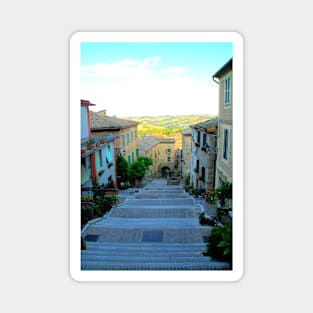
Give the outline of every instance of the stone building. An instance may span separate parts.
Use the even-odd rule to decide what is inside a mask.
[[[104,135],[111,135],[116,136],[116,156],[122,155],[126,159],[130,165],[138,159],[139,154],[138,145],[137,147],[138,139],[138,135],[137,128],[139,123],[134,121],[112,117],[106,115],[106,111],[94,112],[90,111],[91,121],[91,135],[92,137]]]
[[[160,141],[159,138],[151,135],[145,135],[138,138],[138,144],[139,156],[148,157],[153,161],[153,163],[149,170],[149,172],[145,175],[149,178],[157,178],[158,176],[159,165],[160,159],[159,145]]]
[[[223,181],[232,182],[232,153],[233,149],[232,140],[232,135],[233,131],[232,124],[232,88],[233,84],[232,77],[232,58],[227,63],[220,68],[213,76],[214,81],[219,84],[219,102],[218,125],[218,132],[217,141],[218,151],[216,165],[216,182],[215,184],[217,188]]]
[[[191,157],[192,134],[192,132],[191,128],[180,131],[182,135],[182,141],[181,160],[181,164],[182,176],[185,177],[189,175],[190,175]]]
[[[192,130],[192,141],[191,156],[190,179],[191,185],[195,188],[205,189],[205,191],[212,190],[214,189],[215,181],[215,172],[216,150],[217,117],[191,126]]]
[[[158,137],[159,141],[158,149],[159,157],[159,161],[158,176],[161,177],[169,177],[176,176],[178,171],[178,169],[174,167],[176,163],[175,142],[175,138],[167,137]]]
[[[103,185],[113,187],[117,187],[116,174],[116,165],[114,156],[115,150],[115,136],[102,136],[92,137],[90,127],[90,113],[89,106],[95,106],[87,100],[81,100],[81,188],[86,191],[82,192],[82,195],[91,195],[91,188],[95,185]]]

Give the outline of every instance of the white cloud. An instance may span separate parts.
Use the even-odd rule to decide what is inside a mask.
[[[152,75],[152,67],[154,66],[160,61],[161,57],[160,56],[156,56],[151,58],[147,58],[142,61],[136,60],[125,59],[111,64],[107,63],[98,63],[93,65],[85,66],[81,66],[81,74],[83,77],[106,78],[138,78],[147,77]]]
[[[95,111],[106,109],[108,115],[124,116],[147,115],[163,115],[167,114],[176,115],[204,113],[213,114],[217,114],[218,102],[218,85],[211,87],[196,80],[184,77],[178,77],[175,76],[161,79],[151,77],[143,80],[132,80],[111,82],[110,85],[101,85],[99,88],[94,86],[89,88],[82,89],[81,99],[89,99],[92,103],[96,103]]]
[[[162,69],[160,72],[165,75],[170,74],[181,74],[185,73],[186,69],[181,67],[170,67],[168,68]]]

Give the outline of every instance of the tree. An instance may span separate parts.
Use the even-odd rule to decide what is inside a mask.
[[[139,157],[138,160],[138,162],[143,162],[143,165],[144,163],[146,169],[148,169],[150,165],[154,164],[153,163],[152,159],[147,157]]]
[[[129,177],[131,184],[135,185],[137,180],[139,180],[139,181],[143,179],[145,175],[145,173],[149,168],[149,166],[153,164],[153,162],[150,158],[146,157],[139,157],[137,161],[131,164],[129,172]]]
[[[144,162],[142,161],[137,161],[133,163],[132,163],[130,167],[129,174],[129,178],[132,185],[134,185],[136,184],[136,180],[142,180],[145,174],[146,168],[146,166]]]
[[[121,183],[124,183],[129,181],[129,167],[128,163],[124,157],[120,156],[117,159],[116,165],[116,169],[118,180],[118,184],[119,188],[121,187]]]

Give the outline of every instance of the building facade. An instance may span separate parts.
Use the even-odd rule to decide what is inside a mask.
[[[232,120],[232,92],[233,86],[232,63],[232,58],[213,75],[213,80],[219,84],[219,102],[218,125],[218,130],[217,143],[218,151],[216,165],[216,174],[215,183],[216,187],[219,187],[221,183],[227,181],[232,183],[232,153],[233,149],[232,138],[233,133]]]
[[[215,185],[215,173],[216,151],[216,146],[217,122],[217,118],[209,120],[191,126],[192,130],[192,142],[191,155],[190,180],[191,186],[196,189],[213,190]]]
[[[138,133],[137,128],[139,123],[138,122],[107,116],[105,111],[95,112],[90,112],[91,120],[91,136],[94,137],[106,135],[111,135],[116,137],[116,156],[122,155],[128,162],[129,166],[139,158],[138,142]]]
[[[148,178],[157,178],[158,176],[159,164],[160,160],[159,145],[160,141],[159,138],[151,135],[145,135],[138,138],[138,144],[139,156],[141,156],[150,158],[153,162],[146,176]]]
[[[182,142],[181,159],[182,175],[183,177],[187,177],[189,174],[190,176],[191,159],[192,136],[192,131],[190,127],[189,129],[183,130],[181,131],[182,137]]]
[[[175,138],[165,137],[158,137],[159,139],[158,152],[159,156],[159,160],[158,177],[168,177],[175,176],[177,171],[175,168],[176,161],[175,144]]]
[[[90,195],[92,187],[99,185],[107,186],[117,188],[116,175],[116,170],[114,154],[115,152],[115,136],[104,136],[92,137],[90,127],[91,123],[89,106],[93,106],[96,105],[91,103],[87,100],[81,100],[81,186],[82,190],[86,190],[82,194]]]

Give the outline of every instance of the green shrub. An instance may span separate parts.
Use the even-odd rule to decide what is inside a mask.
[[[129,166],[127,161],[124,157],[120,156],[119,156],[116,161],[116,174],[118,178],[117,183],[118,181],[118,187],[121,187],[121,184],[124,183],[128,182],[129,178]]]
[[[215,199],[220,201],[221,206],[224,207],[229,199],[232,199],[232,183],[225,181],[227,182],[222,182],[222,183],[214,192]]]
[[[222,226],[218,226],[213,229],[208,239],[207,248],[207,250],[202,254],[209,256],[210,256],[214,259],[221,261],[226,261],[232,263],[232,225],[226,225]]]
[[[202,225],[215,226],[216,224],[216,218],[212,217],[214,218],[209,218],[205,217],[205,213],[203,212],[199,214],[199,223]]]

